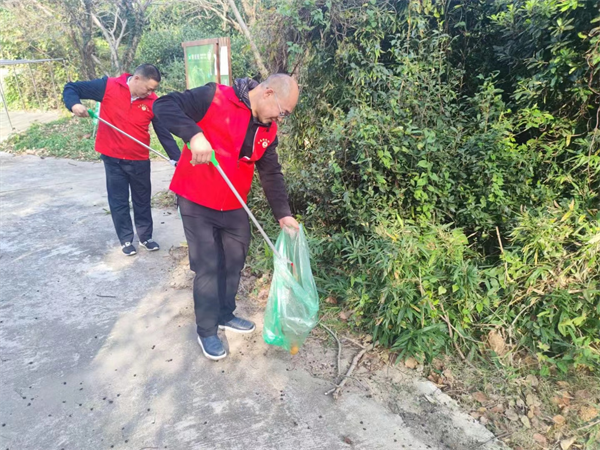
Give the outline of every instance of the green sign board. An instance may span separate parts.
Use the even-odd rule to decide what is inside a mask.
[[[204,85],[210,82],[217,82],[216,63],[215,45],[206,45],[190,46],[185,49],[186,56],[187,74],[188,88],[192,88]]]
[[[230,52],[229,38],[217,38],[183,43],[186,68],[186,85],[188,89],[202,86],[210,82],[229,85],[231,80],[230,65]]]

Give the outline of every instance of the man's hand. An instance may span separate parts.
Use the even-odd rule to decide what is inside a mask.
[[[199,133],[194,135],[190,141],[189,146],[192,156],[190,163],[195,166],[197,164],[205,164],[210,162],[211,157],[213,150],[211,145],[205,137],[203,133]]]
[[[294,230],[299,230],[299,225],[297,221],[291,216],[287,216],[280,219],[279,220],[280,227],[285,230],[285,227],[290,227],[296,229]]]
[[[71,109],[74,115],[78,116],[79,117],[89,117],[88,111],[86,107],[84,105],[80,104],[75,104]]]

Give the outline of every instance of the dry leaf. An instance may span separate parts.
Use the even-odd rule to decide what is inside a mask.
[[[541,401],[536,396],[532,394],[528,394],[526,397],[526,401],[527,405],[531,407],[533,406],[537,406],[541,405]]]
[[[473,412],[470,412],[471,417],[472,417],[477,420],[481,417],[481,414],[475,411],[471,411]]]
[[[592,407],[584,407],[586,406],[580,408],[579,415],[580,419],[584,422],[587,422],[592,420],[593,419],[598,416],[598,411],[596,408]]]
[[[562,450],[569,450],[572,445],[576,440],[576,437],[570,437],[572,438],[562,440],[560,441],[560,445]]]
[[[588,390],[579,390],[575,392],[575,398],[579,400],[583,400],[588,399],[592,396],[591,395]]]
[[[477,392],[471,395],[477,401],[482,404],[487,402],[488,400],[487,396],[483,393],[481,392]]]
[[[334,297],[330,296],[325,299],[325,302],[330,304],[337,305],[338,302],[337,301]]]
[[[339,318],[344,321],[347,321],[350,316],[350,312],[348,311],[343,311],[339,313]]]
[[[552,419],[555,424],[561,426],[559,425],[563,425],[566,421],[566,419],[561,415],[557,415],[552,418]]]
[[[491,330],[488,335],[488,343],[491,349],[499,356],[503,356],[507,353],[506,345],[505,341],[497,330]]]
[[[527,383],[531,385],[533,387],[537,387],[539,383],[539,382],[536,376],[531,374],[526,377],[526,379]]]
[[[546,437],[538,433],[534,433],[536,434],[533,434],[533,439],[540,444],[545,445],[543,446],[547,445],[547,441]]]
[[[501,413],[504,412],[504,408],[502,404],[501,404],[494,406],[491,410],[491,412],[497,413]]]
[[[416,359],[412,357],[408,357],[404,362],[405,366],[410,369],[415,369],[418,365],[418,363]]]
[[[267,300],[268,298],[269,292],[269,288],[262,288],[258,294],[258,299],[261,300]]]
[[[564,394],[561,396],[556,396],[551,399],[552,403],[554,403],[560,407],[560,408],[564,408],[570,404],[570,398],[564,395]]]
[[[434,373],[431,373],[427,378],[434,383],[439,387],[444,385],[442,377],[441,377]]]
[[[487,425],[489,423],[489,419],[485,416],[481,416],[479,420],[482,425]]]
[[[442,373],[445,378],[451,383],[455,382],[454,381],[454,376],[450,369],[445,369]]]
[[[526,416],[521,416],[520,419],[523,424],[525,427],[525,428],[529,429],[531,428],[531,424],[528,417]]]
[[[570,386],[568,382],[564,381],[558,381],[557,383],[560,387],[564,389],[568,389]]]
[[[519,419],[519,415],[511,408],[510,408],[505,411],[505,415],[509,420],[514,421],[518,421]]]
[[[439,371],[442,371],[444,366],[444,364],[442,360],[438,358],[434,358],[431,363],[434,368]]]

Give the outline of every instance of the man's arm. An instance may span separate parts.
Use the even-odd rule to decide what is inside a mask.
[[[208,83],[210,84],[182,92],[174,92],[161,97],[153,103],[153,111],[155,115],[164,127],[171,133],[181,138],[185,143],[189,143],[194,136],[203,131],[197,124],[204,116],[213,100],[216,89],[216,83]]]
[[[66,108],[82,118],[88,116],[87,109],[81,103],[81,99],[89,99],[101,102],[103,99],[105,93],[108,77],[105,77],[89,81],[70,82],[65,85],[63,91],[63,100]]]
[[[178,161],[181,155],[180,149],[172,136],[167,129],[163,126],[159,120],[155,117],[152,121],[153,126],[157,136],[163,148],[166,152],[169,157],[172,161]]]
[[[291,216],[291,212],[280,163],[278,161],[278,156],[276,150],[278,143],[278,138],[275,138],[274,142],[270,144],[261,158],[255,163],[258,171],[263,189],[276,219],[279,221],[285,217]]]

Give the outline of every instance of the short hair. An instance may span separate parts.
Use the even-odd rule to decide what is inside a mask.
[[[151,64],[142,64],[136,68],[133,75],[138,75],[144,78],[149,79],[155,80],[157,82],[161,82],[161,76],[160,72],[157,67]]]
[[[281,96],[289,96],[292,86],[295,82],[292,77],[286,74],[280,73],[269,75],[269,77],[261,83],[265,87],[270,87],[277,90]]]

